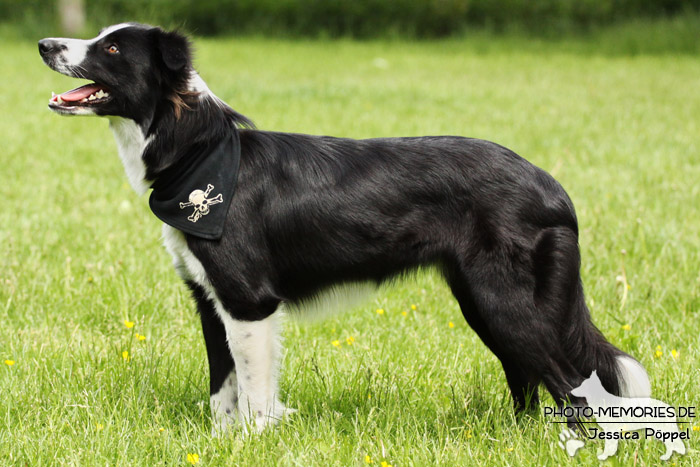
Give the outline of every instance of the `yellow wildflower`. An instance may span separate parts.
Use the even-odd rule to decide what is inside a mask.
[[[628,324],[626,324],[622,326],[622,329],[626,331],[627,331],[631,330],[631,326]]]
[[[332,340],[332,345],[339,348],[341,345],[340,341],[338,340],[334,340],[333,342]]]
[[[385,461],[382,461],[381,463],[381,467],[392,467],[392,465]]]
[[[354,337],[350,336],[346,339],[346,341],[347,345],[351,345],[353,344],[355,340]]]
[[[414,304],[411,304],[411,309],[415,311],[417,308],[418,307]]]
[[[135,323],[136,322],[125,320],[124,319],[124,324],[126,328],[130,329],[134,327]]]
[[[402,316],[406,317],[408,313],[407,314],[407,310],[406,312],[405,310],[401,312]]]
[[[371,456],[367,455],[365,457],[365,463],[367,464],[371,464],[372,462]]]
[[[676,349],[672,349],[671,354],[674,359],[677,359],[678,358],[678,354],[679,354],[677,350]]]
[[[380,315],[383,315],[384,313],[384,309],[382,308],[380,308],[376,310],[376,313]]]
[[[126,351],[126,350],[122,352],[122,356],[123,360],[127,362],[130,361],[131,358],[128,351]]]
[[[14,362],[16,361],[12,360],[7,359],[9,360],[4,360],[4,363],[8,366],[12,366],[16,363]]]
[[[188,453],[186,457],[188,463],[194,465],[199,463],[199,456],[198,454]]]
[[[693,426],[693,431],[700,431],[700,426]]]
[[[655,358],[660,358],[663,354],[662,349],[661,351],[661,346],[657,346],[654,354]]]
[[[449,328],[454,328],[454,323],[450,321],[448,324]]]
[[[96,426],[96,431],[100,431],[103,430],[104,427],[103,424],[99,423]]]
[[[146,336],[136,333],[135,336],[136,339],[140,341],[144,341],[146,338]]]

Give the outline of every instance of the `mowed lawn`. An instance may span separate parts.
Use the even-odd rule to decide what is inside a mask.
[[[501,365],[466,324],[448,289],[436,273],[428,271],[382,290],[363,305],[324,321],[308,324],[287,322],[284,333],[286,349],[281,380],[282,399],[300,412],[275,429],[245,440],[239,431],[222,438],[211,438],[206,356],[197,315],[160,242],[161,224],[128,186],[106,119],[62,118],[46,110],[49,96],[81,84],[43,66],[34,43],[3,41],[0,63],[3,74],[0,96],[0,465],[292,465],[307,466],[384,465],[595,465],[603,441],[589,441],[573,460],[556,445],[561,428],[538,411],[516,421]],[[556,176],[572,197],[579,217],[583,281],[595,323],[614,344],[638,358],[651,375],[654,397],[675,405],[700,406],[700,65],[697,55],[615,56],[567,52],[553,44],[519,48],[515,41],[358,42],[293,42],[256,39],[196,39],[198,70],[214,92],[264,129],[355,137],[456,134],[498,141]],[[619,453],[605,465],[657,465],[664,448],[658,441],[621,441]],[[691,419],[687,456],[673,456],[674,466],[699,464],[700,418]]]

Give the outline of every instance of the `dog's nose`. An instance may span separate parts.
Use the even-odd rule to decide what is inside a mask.
[[[57,41],[52,39],[43,39],[38,42],[39,50],[41,55],[46,55],[62,49],[65,47]]]

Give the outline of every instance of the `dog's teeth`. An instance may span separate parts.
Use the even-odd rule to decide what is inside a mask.
[[[103,98],[104,96],[105,98],[109,96],[110,95],[106,92],[104,92],[103,94]]]
[[[53,98],[57,95],[53,92],[50,94],[52,94],[52,98]]]
[[[79,102],[84,103],[88,101],[86,100],[88,99],[84,98]]]
[[[63,104],[63,102],[64,102],[60,96],[57,96],[56,102],[59,104]]]
[[[93,94],[94,95],[90,95],[88,99],[90,101],[92,101],[98,98]]]

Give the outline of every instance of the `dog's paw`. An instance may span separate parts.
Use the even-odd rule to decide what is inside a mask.
[[[225,435],[229,431],[231,431],[238,427],[239,425],[237,418],[232,416],[223,415],[219,415],[212,418],[212,428],[211,433],[212,437],[220,437]]]
[[[248,411],[243,414],[248,416],[244,418],[244,431],[247,435],[249,432],[256,433],[260,433],[269,428],[283,421],[288,417],[297,412],[297,410],[292,408],[288,408],[278,401],[274,403],[273,407],[265,411],[259,410],[254,413]]]
[[[578,438],[578,436],[575,431],[574,431],[569,428],[564,428],[559,436],[559,440],[558,446],[567,453],[570,457],[574,457],[578,450],[584,446],[584,442]]]

